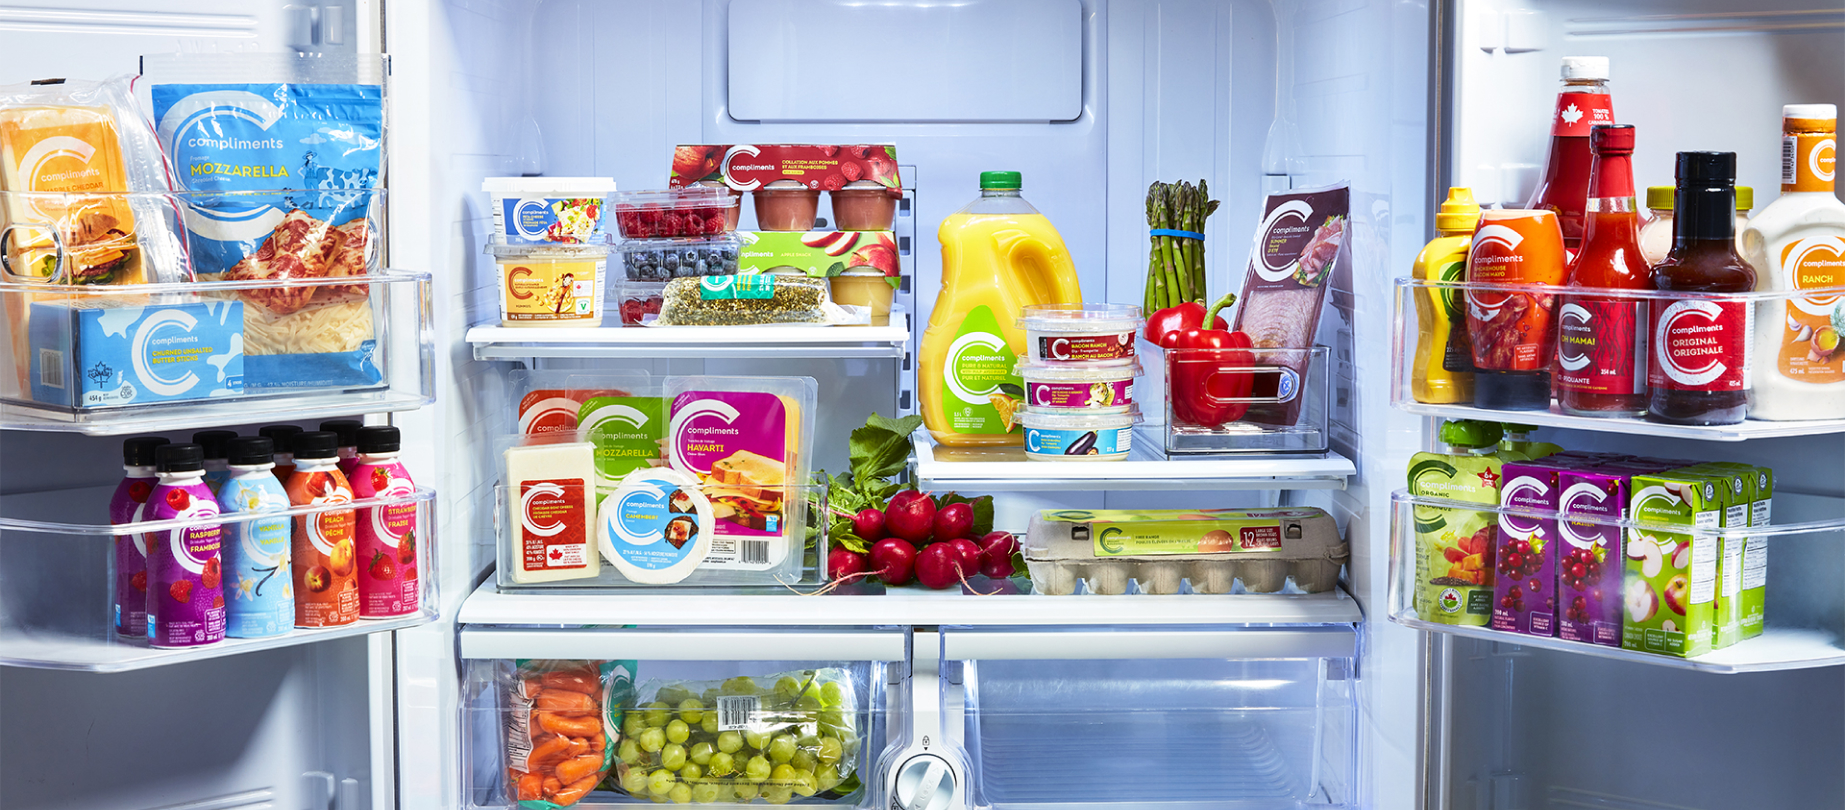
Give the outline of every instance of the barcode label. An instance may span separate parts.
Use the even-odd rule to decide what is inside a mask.
[[[1781,184],[1790,185],[1797,183],[1798,145],[1798,137],[1793,135],[1784,135],[1781,150]]]
[[[719,696],[717,700],[718,704],[718,723],[720,731],[740,731],[749,729],[753,719],[759,710],[760,702],[756,696]]]
[[[61,351],[49,349],[39,349],[40,381],[41,386],[61,389],[65,387],[64,355]]]
[[[765,540],[743,540],[739,543],[741,547],[740,562],[744,564],[767,564],[769,556],[769,543]]]
[[[532,748],[532,741],[530,731],[530,721],[532,701],[525,693],[525,684],[522,680],[510,693],[509,719],[507,729],[507,746],[509,763],[512,768],[521,772],[528,771],[528,758]]]

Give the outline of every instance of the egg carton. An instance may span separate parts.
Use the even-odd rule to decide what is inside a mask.
[[[1250,555],[1218,555],[1208,559],[1161,557],[1118,557],[1089,560],[1042,560],[1026,556],[1026,564],[1035,592],[1050,595],[1076,594],[1078,581],[1086,582],[1088,594],[1117,595],[1128,593],[1130,580],[1136,584],[1140,594],[1160,595],[1180,593],[1182,583],[1189,579],[1192,592],[1203,594],[1230,594],[1235,580],[1241,579],[1246,591],[1254,593],[1279,593],[1291,577],[1299,590],[1312,594],[1333,590],[1348,553],[1343,543],[1321,559],[1249,559]]]

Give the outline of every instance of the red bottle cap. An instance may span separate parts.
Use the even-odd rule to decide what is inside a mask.
[[[1591,131],[1591,146],[1594,151],[1601,154],[1620,153],[1631,154],[1635,144],[1635,127],[1631,125],[1595,125]]]

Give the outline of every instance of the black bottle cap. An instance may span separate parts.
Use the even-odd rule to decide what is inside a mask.
[[[319,430],[335,433],[338,437],[340,447],[351,447],[356,445],[356,437],[358,432],[363,426],[362,421],[349,419],[323,421],[319,424]]]
[[[273,463],[273,441],[267,437],[255,436],[234,438],[227,443],[228,460],[230,464],[248,466],[267,464]]]
[[[400,430],[393,426],[370,426],[359,429],[357,437],[357,450],[362,454],[397,452],[401,449]]]
[[[226,446],[228,441],[237,437],[235,431],[223,430],[209,430],[193,433],[192,442],[201,446],[204,452],[204,459],[221,459],[226,458]]]
[[[1735,153],[1731,152],[1677,152],[1674,231],[1675,244],[1689,240],[1733,240],[1735,233]]]
[[[312,431],[295,434],[290,443],[290,447],[296,460],[311,459],[336,458],[339,441],[337,434],[326,431]]]
[[[303,432],[301,428],[293,425],[279,425],[268,425],[259,430],[259,435],[270,438],[274,444],[274,453],[292,453],[291,442],[293,438]]]
[[[198,471],[202,470],[204,457],[203,448],[197,444],[187,443],[185,444],[169,444],[158,447],[155,452],[157,472],[172,473]]]
[[[1474,394],[1474,404],[1477,408],[1499,410],[1548,410],[1550,402],[1550,375],[1546,372],[1493,372],[1477,371],[1475,375]]]
[[[141,467],[156,466],[156,449],[171,442],[167,438],[155,436],[136,436],[123,441],[123,462],[125,466]]]
[[[1736,173],[1736,154],[1732,152],[1694,152],[1677,152],[1676,177],[1680,182],[1689,181],[1702,183],[1727,184],[1733,185]]]

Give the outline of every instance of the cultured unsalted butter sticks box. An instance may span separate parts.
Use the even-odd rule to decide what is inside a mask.
[[[192,401],[244,393],[243,303],[234,301],[202,301],[134,306],[88,306],[77,301],[33,302],[29,318],[30,401],[76,408],[110,407],[150,403]]]

